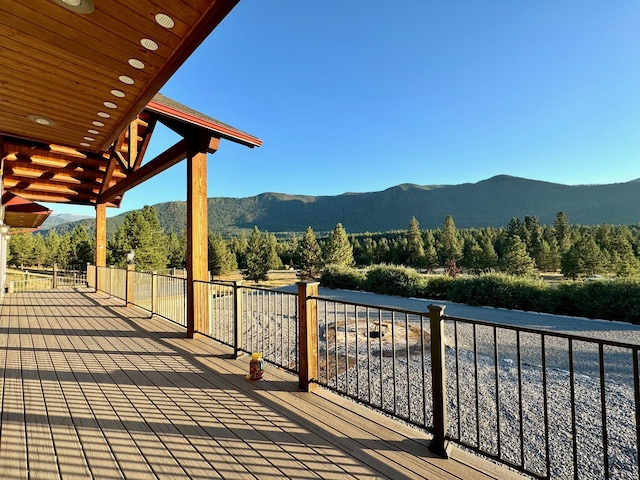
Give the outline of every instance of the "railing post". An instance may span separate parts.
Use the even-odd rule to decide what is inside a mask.
[[[151,288],[151,317],[156,313],[157,307],[158,285],[158,277],[156,271],[152,271]]]
[[[110,266],[109,267],[109,295],[110,297],[113,293],[113,278],[114,266],[112,265]]]
[[[126,266],[125,289],[125,301],[127,307],[133,306],[135,299],[134,300],[135,282],[133,278],[132,280],[133,274],[131,273],[135,271],[135,265],[129,264]]]
[[[234,354],[235,358],[240,357],[240,349],[242,342],[242,289],[243,281],[233,281],[233,288],[234,310],[233,312],[234,330],[234,340],[233,338]]]
[[[444,458],[449,458],[448,443],[446,440],[447,426],[447,405],[445,359],[445,342],[443,313],[446,307],[442,305],[429,305],[431,358],[432,372],[433,421],[433,438],[428,447],[430,451]]]
[[[57,276],[57,263],[54,263],[53,266],[52,289],[56,289],[58,285]]]
[[[305,391],[309,392],[316,389],[318,385],[315,381],[318,377],[318,346],[317,323],[317,301],[314,297],[318,296],[318,290],[319,282],[298,282],[298,312],[299,332],[298,351],[299,375],[299,388]]]

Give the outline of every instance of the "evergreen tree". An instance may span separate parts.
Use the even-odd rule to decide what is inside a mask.
[[[248,247],[248,241],[243,231],[239,237],[232,237],[229,242],[230,251],[235,254],[239,268],[242,269],[247,269],[246,255]]]
[[[267,262],[270,269],[281,269],[283,265],[281,260],[278,254],[278,243],[275,235],[265,232],[264,236],[265,246],[267,253]]]
[[[88,234],[88,233],[82,224],[78,224],[71,233],[70,242],[70,257],[69,264],[73,266],[86,266],[86,264],[93,261],[95,257],[93,243]]]
[[[533,273],[534,267],[534,263],[527,251],[525,243],[521,240],[519,236],[515,235],[511,237],[504,256],[501,262],[501,269],[507,273],[513,275],[527,275]]]
[[[311,227],[308,227],[299,244],[299,250],[298,254],[299,262],[298,276],[303,280],[310,280],[318,278],[322,265],[322,252]]]
[[[347,233],[339,222],[330,234],[324,249],[324,263],[345,266],[351,266],[354,264],[353,249],[348,239]]]
[[[478,268],[482,271],[486,272],[492,270],[498,266],[498,257],[496,253],[493,245],[490,238],[486,235],[482,235],[478,243],[481,250],[478,261]]]
[[[416,218],[412,217],[410,221],[409,228],[406,235],[407,249],[406,247],[407,257],[407,262],[410,266],[421,267],[425,265],[425,260],[424,241],[420,231],[419,224]]]
[[[451,260],[458,260],[462,254],[460,238],[453,219],[450,215],[446,217],[443,225],[443,229],[439,236],[438,245],[437,249],[442,263],[446,263]]]
[[[211,275],[216,276],[224,275],[237,269],[237,262],[234,254],[229,249],[227,244],[219,234],[211,234],[210,232],[208,239],[208,255],[209,263],[208,267]]]
[[[269,263],[269,255],[267,243],[256,225],[254,228],[248,242],[246,253],[246,268],[244,274],[245,278],[258,282],[268,279]]]
[[[11,261],[13,265],[23,268],[26,266],[31,266],[31,263],[33,255],[33,235],[26,233],[18,234],[11,235],[9,243],[9,253],[11,257]]]
[[[424,266],[428,271],[432,271],[436,269],[439,265],[438,261],[438,257],[436,249],[436,243],[435,238],[432,231],[428,230],[424,236]]]
[[[582,275],[593,275],[599,272],[603,262],[602,257],[602,253],[600,249],[593,238],[588,234],[583,231],[577,241],[561,256],[561,271],[563,275],[569,278],[576,278]]]
[[[186,231],[182,230],[178,235],[174,231],[170,231],[166,238],[167,246],[167,250],[168,268],[186,268]]]
[[[481,261],[482,249],[474,237],[469,235],[464,240],[462,252],[462,256],[459,263],[460,266],[466,269],[471,270],[477,273],[481,270]]]
[[[110,263],[122,267],[127,263],[127,254],[133,249],[135,253],[135,261],[136,269],[140,271],[156,271],[166,269],[168,262],[166,237],[161,227],[154,208],[146,205],[142,211],[138,210],[129,212],[125,217],[124,221],[119,227],[108,243],[108,256]]]
[[[383,263],[388,263],[391,261],[391,257],[390,253],[391,249],[388,239],[385,237],[383,237],[378,240],[374,258],[374,262],[378,264]]]
[[[571,238],[570,229],[567,218],[564,212],[562,210],[556,214],[554,225],[559,252],[562,254],[566,252],[571,245]]]

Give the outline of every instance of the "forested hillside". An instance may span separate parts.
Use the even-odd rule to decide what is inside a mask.
[[[506,225],[513,217],[537,216],[542,225],[551,225],[558,211],[563,211],[574,224],[588,225],[609,224],[637,224],[640,220],[640,182],[634,181],[617,184],[570,186],[501,175],[477,183],[446,186],[422,186],[407,184],[396,186],[383,191],[366,193],[347,193],[337,196],[310,196],[269,193],[243,198],[209,198],[208,203],[208,229],[226,236],[257,227],[270,232],[303,232],[309,225],[317,232],[327,232],[340,222],[351,232],[380,232],[405,228],[410,218],[415,217],[424,228],[438,228],[448,214],[453,216],[459,228],[467,228]],[[182,231],[186,224],[186,203],[177,201],[155,205],[159,220],[165,231]],[[113,233],[123,221],[124,215],[109,218],[108,232]],[[56,227],[59,234],[72,230],[77,223]],[[93,220],[83,220],[82,224],[89,230],[93,229]]]

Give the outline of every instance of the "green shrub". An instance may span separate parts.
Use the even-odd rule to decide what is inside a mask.
[[[322,271],[320,278],[320,284],[324,287],[338,289],[357,290],[361,290],[365,280],[365,276],[364,272],[349,267],[334,264],[326,266]]]
[[[492,274],[476,277],[468,277],[457,279],[451,286],[449,293],[449,299],[454,302],[503,308],[533,311],[542,311],[549,308],[549,286],[539,279],[501,274]]]
[[[405,267],[389,265],[379,265],[373,267],[367,271],[364,287],[367,291],[382,294],[404,296],[413,296],[421,289],[423,281],[420,275],[415,270]]]
[[[455,279],[448,276],[435,276],[431,277],[427,277],[420,288],[415,292],[415,296],[420,298],[444,300],[449,299],[452,286],[456,282],[460,279]]]
[[[640,282],[636,279],[620,279],[615,281],[602,280],[596,281],[589,281],[565,282],[559,285],[552,293],[552,313],[592,318],[627,321],[640,324]]]

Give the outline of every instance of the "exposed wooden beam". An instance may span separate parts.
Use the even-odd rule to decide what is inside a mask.
[[[135,162],[133,166],[133,171],[137,171],[140,167],[142,163],[145,154],[153,134],[155,127],[157,123],[157,117],[153,116],[148,122],[144,122],[143,120],[139,120],[139,124],[143,125],[145,128],[145,133]]]
[[[135,163],[137,158],[138,152],[138,123],[136,118],[130,123],[128,128],[129,132],[128,137],[129,144],[128,145],[128,170],[133,172]]]
[[[127,161],[124,156],[120,151],[116,150],[114,153],[116,161],[120,166],[121,170],[124,172],[128,172],[129,170],[128,166],[126,165]]]
[[[116,197],[123,194],[130,189],[138,185],[173,166],[186,158],[189,147],[189,142],[183,139],[162,153],[135,172],[131,173],[127,178],[121,181],[98,196],[98,203],[104,203],[112,200]]]
[[[112,180],[116,165],[115,152],[113,152],[102,180],[102,183],[100,189],[100,194],[104,193],[109,186]]]

